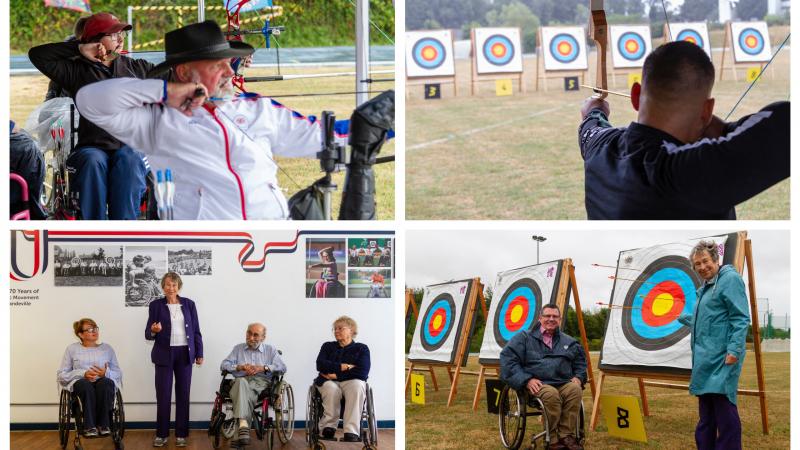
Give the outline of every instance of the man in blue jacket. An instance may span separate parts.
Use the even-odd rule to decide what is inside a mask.
[[[582,388],[587,379],[587,366],[583,347],[573,338],[560,332],[561,314],[558,306],[550,304],[543,306],[537,323],[531,329],[518,332],[500,353],[501,378],[517,391],[527,390],[529,394],[539,397],[545,405],[550,430],[551,442],[549,449],[554,450],[568,449],[577,450],[584,448],[576,440],[576,432],[580,411]]]
[[[698,300],[693,314],[679,316],[679,321],[691,328],[692,371],[689,389],[691,394],[699,397],[699,420],[695,433],[697,448],[701,450],[721,448],[733,450],[741,449],[741,424],[737,408],[737,389],[745,352],[745,340],[750,319],[748,302],[743,279],[732,265],[719,266],[718,245],[712,241],[700,241],[692,250],[690,257],[694,270],[705,280],[697,293]]]

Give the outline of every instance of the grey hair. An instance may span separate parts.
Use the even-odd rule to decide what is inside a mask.
[[[261,327],[263,336],[264,335],[266,335],[267,331],[267,329],[265,325],[259,322],[253,322],[255,323],[250,323],[247,328],[249,329],[251,327],[256,326]]]
[[[712,240],[702,240],[696,244],[691,251],[689,257],[690,261],[693,261],[694,257],[698,254],[704,251],[708,253],[711,258],[714,262],[719,262],[719,251],[718,246],[716,242]]]

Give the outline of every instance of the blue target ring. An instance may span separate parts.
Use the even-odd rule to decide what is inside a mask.
[[[511,338],[520,331],[530,330],[538,316],[542,303],[542,295],[540,287],[533,279],[523,278],[510,285],[500,297],[499,305],[493,318],[494,337],[500,347],[504,347]]]
[[[452,330],[455,318],[455,303],[451,295],[445,293],[438,296],[433,300],[423,316],[423,320],[421,324],[421,344],[426,351],[434,351],[441,347],[446,341]]]
[[[508,64],[514,57],[515,53],[515,49],[513,44],[509,38],[503,35],[495,34],[485,40],[483,47],[483,54],[486,60],[491,64],[500,66]]]
[[[676,41],[687,41],[692,42],[699,46],[699,47],[704,48],[704,42],[702,37],[700,33],[695,30],[691,29],[685,29],[680,31],[676,37]]]
[[[646,45],[642,36],[635,32],[624,32],[617,41],[617,47],[620,55],[627,60],[634,61],[640,60],[644,56],[646,49]]]
[[[623,306],[622,319],[622,330],[628,342],[639,349],[653,351],[666,349],[690,334],[690,329],[677,321],[678,315],[693,312],[697,301],[696,291],[701,282],[699,278],[693,271],[687,258],[675,255],[671,255],[659,258],[645,268],[636,279],[627,292]],[[646,300],[660,293],[659,290],[666,287],[665,293],[672,289],[672,293],[682,297],[684,303],[682,308],[675,308],[680,303],[673,303],[670,309],[670,315],[653,318],[657,313],[653,303]],[[646,322],[655,320],[663,321],[657,327]]]
[[[425,37],[416,42],[412,50],[412,56],[414,63],[422,68],[430,70],[436,69],[442,65],[446,58],[446,53],[445,46],[437,39],[430,37]]]
[[[763,35],[757,30],[753,28],[745,28],[739,35],[738,43],[740,48],[747,54],[752,56],[760,54],[763,51],[765,43]]]
[[[571,34],[561,33],[553,37],[550,44],[550,53],[559,63],[569,63],[573,61],[578,57],[580,49],[577,41]]]

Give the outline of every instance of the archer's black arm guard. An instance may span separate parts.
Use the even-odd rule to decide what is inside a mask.
[[[372,167],[386,139],[388,131],[394,127],[394,90],[389,90],[359,106],[353,113],[350,120],[349,143],[351,147],[351,153],[350,162],[347,166],[346,176],[339,216],[339,220],[376,220],[375,179]]]

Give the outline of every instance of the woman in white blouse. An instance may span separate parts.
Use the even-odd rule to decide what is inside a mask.
[[[104,436],[110,434],[110,420],[116,388],[121,387],[122,375],[114,350],[109,344],[99,343],[99,328],[95,321],[89,318],[83,318],[73,323],[73,331],[81,342],[70,344],[66,349],[57,373],[58,383],[65,389],[69,390],[79,397],[83,408],[84,424],[84,433],[85,437]]]

